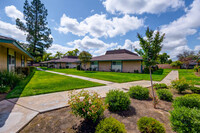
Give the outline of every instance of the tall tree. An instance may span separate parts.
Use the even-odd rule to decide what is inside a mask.
[[[69,51],[64,54],[64,55],[69,56],[78,56],[79,50],[78,49],[74,49],[76,50]]]
[[[63,57],[63,53],[62,53],[58,51],[57,51],[54,57],[55,58],[62,58]]]
[[[168,63],[168,58],[170,58],[170,56],[166,53],[162,53],[164,54],[160,54],[159,57],[159,63],[162,64]]]
[[[162,48],[162,44],[165,34],[162,35],[161,36],[159,31],[154,32],[154,31],[147,28],[146,32],[146,36],[144,39],[138,32],[137,36],[140,42],[140,45],[142,49],[138,50],[139,49],[135,49],[136,52],[143,57],[143,59],[145,66],[149,68],[151,83],[152,92],[153,98],[154,108],[156,108],[156,102],[153,86],[152,78],[152,74],[151,69],[153,65],[156,65],[159,55],[159,51],[160,52]]]
[[[18,17],[16,20],[16,24],[19,29],[26,32],[27,34],[26,40],[29,42],[29,52],[35,57],[40,56],[42,57],[44,53],[45,49],[49,48],[51,45],[53,41],[53,38],[49,35],[51,35],[51,30],[46,26],[48,25],[47,18],[47,14],[48,16],[47,10],[44,5],[45,4],[42,4],[40,0],[33,0],[30,5],[28,2],[28,0],[25,0],[24,6],[24,10],[23,12],[26,23],[23,23]]]
[[[83,63],[85,71],[86,71],[86,66],[87,62],[91,62],[90,61],[92,57],[92,56],[89,52],[83,51],[79,54],[79,58],[81,62],[82,63]]]

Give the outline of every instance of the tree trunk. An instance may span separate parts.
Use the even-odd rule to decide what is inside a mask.
[[[155,109],[156,107],[155,96],[153,86],[152,75],[151,70],[151,66],[149,66],[150,77],[151,83],[152,93],[153,99],[153,103]]]

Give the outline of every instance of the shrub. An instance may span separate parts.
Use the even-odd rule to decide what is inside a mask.
[[[10,87],[1,85],[0,88],[0,93],[8,93],[10,91]]]
[[[194,86],[190,88],[193,93],[195,93],[200,94],[200,87],[194,87]]]
[[[172,67],[177,67],[182,65],[183,63],[180,61],[175,61],[170,64]]]
[[[141,117],[138,121],[137,123],[139,131],[143,133],[165,133],[165,129],[163,125],[163,124],[160,123],[160,122],[153,118],[149,117]]]
[[[30,67],[16,67],[15,72],[18,74],[22,74],[28,76],[30,73]]]
[[[97,93],[93,93],[91,94],[87,91],[82,90],[82,91],[76,94],[71,94],[70,97],[69,104],[71,108],[73,115],[74,113],[77,117],[78,115],[88,120],[92,120],[94,122],[101,116],[102,116],[104,111],[106,107],[106,105],[104,105],[104,102]]]
[[[111,111],[118,111],[127,110],[129,107],[130,103],[130,99],[128,94],[123,92],[124,91],[116,90],[110,90],[109,93],[107,93],[105,100],[106,103],[108,104],[110,112]]]
[[[154,89],[158,90],[159,89],[168,89],[168,86],[164,83],[157,84],[159,83],[155,84],[154,85]]]
[[[198,72],[200,68],[200,66],[195,66],[194,69],[195,72]]]
[[[179,93],[183,93],[181,92],[187,90],[185,89],[190,89],[190,83],[187,82],[189,81],[187,81],[183,78],[179,80],[175,80],[171,82],[172,87],[178,91]]]
[[[170,90],[166,89],[160,89],[156,91],[157,94],[159,99],[162,100],[168,101],[172,101],[173,99],[173,95]]]
[[[196,108],[200,109],[200,95],[198,94],[187,94],[187,95],[179,97],[176,98],[173,102],[173,107],[176,108],[183,107],[192,108]]]
[[[172,115],[170,115],[170,119],[171,125],[173,130],[179,133],[199,133],[200,131],[200,110],[199,110],[195,108],[191,109],[183,107],[179,107],[181,108],[177,108],[169,113]]]
[[[95,133],[126,133],[125,127],[123,123],[119,122],[119,121],[112,117],[108,117],[110,118],[105,118],[104,120],[100,121],[101,122],[97,125]]]
[[[145,88],[141,86],[134,86],[129,89],[129,93],[130,97],[141,100],[144,100],[149,98],[149,89],[147,88]]]
[[[145,67],[143,71],[145,74],[149,74],[150,72],[149,73],[149,68],[147,67]],[[151,68],[151,72],[153,73],[153,68]]]
[[[134,70],[134,73],[139,73],[139,71],[138,70]]]

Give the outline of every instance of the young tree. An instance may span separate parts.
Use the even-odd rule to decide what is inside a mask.
[[[19,29],[26,32],[27,34],[26,40],[29,42],[29,52],[35,57],[40,56],[42,57],[44,53],[45,49],[49,48],[51,45],[53,41],[52,37],[50,37],[51,33],[51,30],[46,26],[48,25],[47,18],[47,14],[48,16],[47,10],[44,5],[45,4],[42,4],[40,0],[33,0],[30,5],[28,2],[28,0],[26,0],[24,4],[24,10],[23,12],[25,21],[27,22],[23,23],[18,17],[16,20],[16,24]]]
[[[57,51],[54,57],[55,58],[62,58],[63,57],[63,53],[62,53],[58,51]]]
[[[76,50],[69,51],[64,54],[64,55],[69,56],[78,56],[79,50],[78,49],[74,49]]]
[[[149,68],[151,83],[152,92],[153,98],[154,108],[156,108],[156,104],[154,90],[153,88],[152,75],[151,69],[153,65],[156,65],[158,59],[159,53],[160,52],[162,48],[162,44],[165,34],[162,35],[161,36],[159,31],[156,31],[154,34],[154,31],[147,28],[146,33],[146,38],[143,38],[138,32],[137,36],[140,42],[140,45],[142,49],[138,50],[139,49],[135,49],[136,52],[143,57],[143,59],[145,66]]]
[[[85,72],[86,70],[86,66],[87,62],[91,62],[90,61],[92,57],[92,56],[89,52],[83,51],[79,54],[79,58],[82,64],[83,62],[84,66]]]

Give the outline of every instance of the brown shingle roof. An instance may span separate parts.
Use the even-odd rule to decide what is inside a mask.
[[[65,56],[60,59],[53,59],[48,61],[40,62],[41,63],[65,63],[70,62],[70,63],[74,62],[78,62],[79,60],[77,56]]]
[[[7,37],[0,35],[0,39],[8,40],[17,41],[15,39],[8,37]]]

